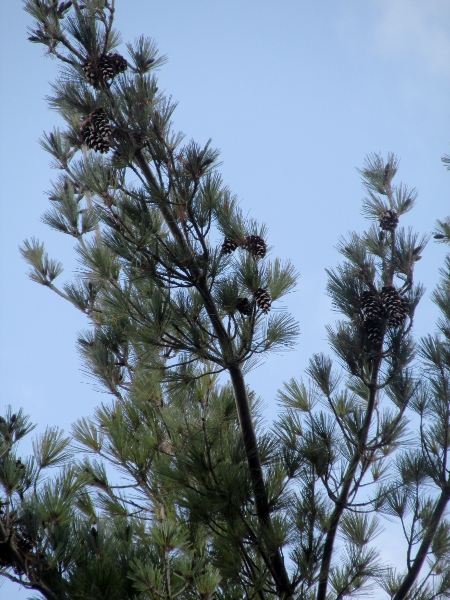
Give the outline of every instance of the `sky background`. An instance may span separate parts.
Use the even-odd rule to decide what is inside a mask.
[[[423,234],[431,232],[436,220],[450,214],[449,186],[450,176],[441,163],[441,155],[450,153],[450,27],[450,3],[446,0],[357,0],[312,2],[308,0],[164,0],[117,0],[116,25],[126,43],[143,34],[153,37],[169,61],[159,72],[159,86],[180,103],[174,115],[175,127],[201,144],[210,138],[221,151],[223,179],[241,201],[242,210],[268,226],[272,256],[291,259],[301,275],[297,291],[279,303],[289,309],[300,322],[301,334],[296,351],[272,356],[249,376],[249,382],[266,403],[269,420],[276,409],[274,396],[284,380],[302,375],[313,352],[327,351],[325,326],[337,318],[325,293],[326,269],[340,261],[335,247],[339,237],[354,229],[361,233],[368,224],[360,213],[363,191],[356,167],[362,167],[366,153],[394,151],[402,160],[396,180],[418,189],[417,207],[400,221]],[[2,0],[0,8],[0,55],[2,79],[0,126],[1,208],[0,409],[10,403],[15,411],[22,406],[42,432],[46,425],[58,425],[68,431],[74,419],[92,414],[94,407],[109,398],[94,389],[92,382],[83,372],[75,347],[77,333],[88,325],[84,317],[62,299],[27,279],[27,267],[20,257],[17,246],[32,235],[44,241],[50,257],[62,260],[65,270],[59,281],[68,280],[77,268],[72,239],[50,230],[39,221],[48,204],[45,193],[56,173],[49,168],[50,157],[38,145],[38,138],[60,121],[46,106],[45,98],[57,73],[57,62],[43,56],[43,46],[28,43],[26,28],[32,24],[18,0]],[[445,254],[444,247],[431,242],[417,266],[416,279],[425,285],[428,293],[416,312],[415,331],[418,336],[434,330],[437,311],[429,299]],[[386,561],[397,555],[402,543],[389,527],[379,540]],[[25,599],[29,594],[8,583],[0,588],[0,600]]]

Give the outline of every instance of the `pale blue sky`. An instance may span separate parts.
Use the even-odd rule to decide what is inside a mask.
[[[359,211],[363,194],[356,168],[362,166],[366,153],[395,151],[402,159],[398,179],[419,190],[418,206],[402,222],[424,233],[432,231],[435,220],[450,214],[449,177],[439,158],[450,151],[450,27],[450,3],[446,0],[321,0],[222,0],[117,0],[116,25],[128,42],[142,33],[152,36],[169,61],[160,71],[160,87],[180,102],[174,118],[177,127],[201,143],[211,137],[221,152],[223,179],[240,198],[244,211],[268,225],[272,254],[292,259],[301,275],[297,292],[284,302],[299,320],[302,332],[296,352],[272,357],[248,379],[271,409],[276,389],[289,377],[301,375],[312,352],[326,350],[325,325],[337,319],[325,294],[325,268],[339,261],[334,247],[339,236],[352,229],[362,231],[366,223]],[[24,407],[41,429],[47,424],[69,427],[73,419],[92,413],[94,406],[108,397],[94,391],[90,380],[82,373],[75,347],[76,333],[87,325],[82,315],[55,295],[28,280],[17,248],[23,239],[34,235],[45,241],[49,254],[65,263],[62,281],[77,269],[70,239],[49,230],[38,220],[48,205],[45,194],[55,173],[49,167],[49,158],[36,143],[42,132],[57,123],[57,117],[47,109],[44,99],[57,72],[57,62],[44,58],[42,47],[27,42],[26,26],[32,24],[17,0],[3,0],[0,7],[2,27],[0,60],[2,73],[1,150],[2,189],[1,212],[1,406]],[[417,267],[417,278],[432,292],[444,254],[444,247],[431,243]],[[436,312],[427,297],[418,309],[415,330],[419,335],[433,330]],[[0,588],[0,600],[27,597],[7,585]],[[386,559],[396,549],[386,547]]]

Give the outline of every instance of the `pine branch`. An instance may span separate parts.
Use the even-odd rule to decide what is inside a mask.
[[[442,518],[447,505],[450,499],[450,486],[447,484],[442,490],[439,498],[436,504],[428,526],[419,549],[413,562],[401,584],[394,596],[392,600],[406,600],[407,596],[418,576],[428,554],[436,529]]]
[[[319,578],[319,582],[317,596],[317,600],[326,600],[328,581],[335,539],[337,532],[340,520],[347,505],[348,500],[354,476],[359,463],[366,449],[367,440],[374,410],[377,391],[376,387],[380,363],[380,358],[374,364],[372,370],[366,413],[363,425],[358,437],[358,445],[346,471],[343,481],[343,485],[330,518],[330,523],[325,541]]]

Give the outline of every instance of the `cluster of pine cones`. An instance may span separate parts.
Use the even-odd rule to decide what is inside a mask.
[[[395,328],[403,325],[409,313],[409,305],[408,300],[397,291],[394,286],[384,286],[379,294],[370,290],[363,292],[360,303],[364,321],[364,329],[368,340],[371,346],[375,348],[379,348],[382,342],[382,325],[384,320],[387,319],[389,327]]]
[[[251,316],[255,305],[266,315],[270,310],[271,305],[271,301],[270,294],[267,289],[263,288],[257,288],[253,293],[253,299],[251,300],[245,297],[239,298],[237,300],[236,307],[240,314],[244,316]]]
[[[231,239],[226,237],[222,245],[221,252],[224,255],[229,255],[239,247],[249,252],[255,258],[264,258],[267,251],[267,245],[262,237],[255,235],[249,235],[242,239]],[[269,313],[271,306],[271,299],[269,291],[264,288],[258,288],[253,293],[253,298],[250,300],[245,297],[238,298],[236,307],[240,314],[244,316],[252,316],[254,305],[265,314]]]
[[[101,153],[106,153],[110,148],[112,130],[107,116],[103,108],[100,107],[91,112],[81,125],[81,132],[83,140],[89,148],[93,149]]]
[[[112,53],[108,54],[103,54],[94,59],[88,59],[83,63],[82,68],[86,80],[96,89],[107,86],[110,81],[117,75],[123,72],[127,69],[128,65],[127,61],[118,53]]]
[[[264,258],[267,251],[267,246],[265,241],[260,236],[254,235],[249,235],[244,238],[239,240],[233,240],[229,238],[225,238],[224,243],[223,241],[221,252],[225,255],[231,254],[238,246],[246,250],[255,258]]]

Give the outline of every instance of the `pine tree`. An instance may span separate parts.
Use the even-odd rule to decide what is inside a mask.
[[[450,524],[444,515],[449,501],[450,259],[448,255],[434,299],[442,314],[437,333],[415,344],[412,335],[413,316],[424,289],[414,282],[414,270],[428,239],[402,229],[402,216],[414,206],[417,193],[393,181],[399,166],[395,156],[370,155],[360,172],[367,193],[362,210],[373,224],[366,233],[339,241],[344,263],[329,272],[328,293],[343,318],[327,335],[341,367],[323,355],[312,356],[307,383],[292,378],[278,393],[282,413],[270,429],[263,427],[259,402],[245,383],[244,373],[270,350],[292,347],[298,330],[293,318],[275,309],[277,300],[295,287],[296,274],[291,264],[267,258],[268,231],[245,217],[216,170],[218,151],[189,142],[171,128],[172,103],[159,92],[153,70],[164,63],[152,41],[142,38],[127,47],[127,58],[118,52],[119,36],[113,29],[114,3],[102,0],[63,2],[28,0],[24,6],[36,21],[30,40],[43,44],[63,63],[63,73],[54,85],[50,104],[66,121],[65,129],[45,135],[42,143],[61,172],[50,193],[51,208],[43,217],[48,226],[75,239],[82,274],[62,287],[55,285],[63,265],[48,258],[43,244],[33,238],[20,249],[31,267],[30,277],[66,299],[87,316],[90,328],[79,337],[79,348],[87,370],[113,398],[97,408],[93,419],[79,418],[70,438],[51,427],[35,442],[33,458],[18,457],[16,444],[32,427],[21,412],[0,418],[1,463],[0,574],[39,592],[44,598],[240,599],[244,598],[320,600],[366,594],[376,586],[392,598],[446,598],[450,592]],[[399,573],[385,565],[373,543],[385,514],[401,523],[407,542],[406,570]],[[440,222],[434,238],[449,242],[449,223]],[[408,428],[408,417],[415,412],[420,424],[417,432]],[[56,476],[48,477],[47,469],[57,466]]]

